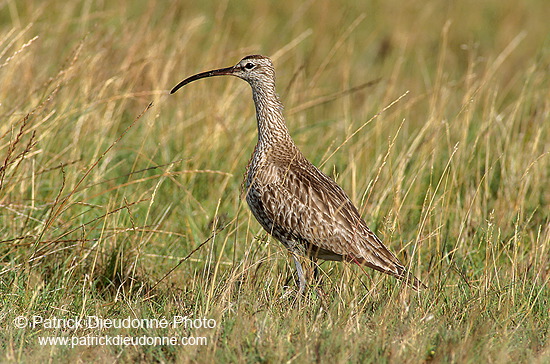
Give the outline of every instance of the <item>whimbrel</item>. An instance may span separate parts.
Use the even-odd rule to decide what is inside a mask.
[[[251,87],[257,118],[258,140],[249,164],[245,182],[247,202],[253,214],[264,229],[289,249],[294,260],[299,280],[299,293],[304,292],[306,281],[298,256],[307,256],[313,260],[317,259],[352,262],[362,266],[366,266],[404,280],[416,290],[425,286],[405,268],[395,256],[368,227],[349,198],[340,186],[306,159],[292,140],[283,117],[283,106],[276,92],[274,67],[270,58],[259,55],[252,55],[244,58],[234,66],[196,74],[183,80],[171,90],[171,94],[193,81],[207,77],[226,75],[236,76],[248,82]]]

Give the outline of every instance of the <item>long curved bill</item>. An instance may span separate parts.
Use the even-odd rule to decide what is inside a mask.
[[[176,85],[170,92],[170,94],[174,94],[177,91],[182,87],[196,80],[208,77],[224,75],[230,75],[233,73],[234,67],[228,67],[226,68],[218,69],[200,73],[189,77],[185,79]]]

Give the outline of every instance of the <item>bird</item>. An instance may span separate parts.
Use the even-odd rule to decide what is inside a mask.
[[[303,294],[307,284],[303,268],[298,257],[306,257],[315,262],[319,259],[331,261],[346,261],[382,272],[404,281],[416,291],[427,287],[412,274],[369,228],[344,190],[332,179],[305,158],[291,137],[284,118],[282,104],[276,90],[274,65],[270,58],[260,55],[250,55],[243,58],[234,66],[199,73],[186,78],[170,90],[171,95],[192,81],[215,76],[235,76],[247,82],[251,86],[256,115],[258,136],[256,145],[248,165],[244,183],[246,199],[252,213],[264,230],[280,242],[289,250],[294,261],[299,283],[298,293]]]

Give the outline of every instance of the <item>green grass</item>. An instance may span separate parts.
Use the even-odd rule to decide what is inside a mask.
[[[550,362],[548,323],[550,319],[550,119],[549,84],[550,48],[545,1],[435,1],[335,2],[245,1],[201,3],[57,1],[4,3],[0,5],[0,115],[0,324],[1,361],[238,362]],[[285,249],[261,230],[240,195],[242,176],[256,137],[254,109],[248,85],[234,78],[215,78],[191,84],[171,97],[166,92],[184,77],[205,70],[232,65],[245,55],[256,53],[272,56],[277,70],[278,86],[292,135],[306,156],[344,187],[369,225],[430,288],[417,294],[390,277],[341,263],[322,263],[322,284],[296,303],[293,267]],[[165,328],[17,328],[14,323],[17,316],[51,318],[158,319],[179,316],[216,319],[215,329]],[[82,337],[89,335],[207,337],[205,346],[143,345],[40,346],[40,336]]]

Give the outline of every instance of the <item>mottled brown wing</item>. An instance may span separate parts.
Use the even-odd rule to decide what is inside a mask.
[[[305,242],[318,249],[316,256],[321,259],[332,260],[348,260],[380,271],[402,279],[406,278],[414,282],[399,261],[383,244],[367,226],[360,216],[357,210],[343,190],[330,178],[304,159],[301,163],[294,161],[291,166],[271,166],[271,173],[274,177],[266,187],[262,198],[266,211],[276,225],[290,233],[294,239]]]

